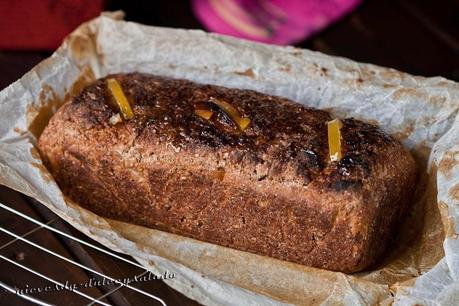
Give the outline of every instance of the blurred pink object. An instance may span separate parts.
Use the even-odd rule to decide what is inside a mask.
[[[193,8],[196,15],[209,31],[272,44],[289,44],[301,41],[316,32],[324,28],[351,11],[359,4],[362,0],[193,0]]]

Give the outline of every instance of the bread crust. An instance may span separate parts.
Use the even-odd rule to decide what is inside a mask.
[[[381,255],[396,226],[407,211],[416,183],[416,166],[412,157],[400,143],[374,126],[354,119],[342,119],[343,158],[338,162],[329,162],[326,122],[332,119],[328,112],[305,107],[286,99],[247,90],[233,89],[137,73],[112,75],[121,85],[136,114],[133,119],[112,124],[117,111],[104,79],[98,80],[62,106],[52,118],[39,139],[38,146],[42,159],[65,194],[84,207],[102,216],[166,231],[217,244],[315,267],[354,273],[368,267]],[[213,120],[204,119],[194,113],[196,105],[216,98],[227,101],[252,121],[243,133],[217,109]]]

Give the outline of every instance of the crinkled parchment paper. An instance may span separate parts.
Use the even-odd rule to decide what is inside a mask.
[[[371,304],[388,305],[392,303],[403,305],[424,304],[459,304],[459,145],[459,84],[440,78],[423,78],[388,69],[300,49],[264,45],[202,32],[151,27],[118,20],[113,14],[100,17],[79,27],[50,58],[42,62],[23,77],[0,93],[0,182],[38,200],[81,231],[110,248],[132,255],[147,267],[156,272],[168,270],[177,275],[166,284],[207,305],[344,304],[348,305]],[[36,140],[52,113],[66,100],[94,79],[110,73],[133,71],[145,72],[238,88],[246,88],[289,98],[306,105],[329,110],[337,116],[351,116],[378,124],[383,129],[401,140],[413,153],[424,171],[411,213],[383,260],[373,270],[352,275],[311,268],[202,242],[159,231],[102,218],[66,200],[43,165],[34,147]]]

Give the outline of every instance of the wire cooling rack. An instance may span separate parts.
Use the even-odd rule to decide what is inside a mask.
[[[4,203],[0,203],[0,214],[5,221],[5,214],[11,214],[10,219],[15,218],[14,223],[21,222],[27,223],[27,228],[32,228],[24,233],[16,233],[7,222],[0,223],[0,233],[3,239],[0,245],[0,266],[2,270],[9,264],[22,273],[30,273],[31,277],[37,277],[47,284],[52,284],[66,289],[66,294],[73,294],[84,300],[83,305],[134,305],[126,301],[125,296],[131,294],[139,294],[150,300],[147,305],[166,305],[165,301],[156,295],[139,288],[138,284],[126,282],[102,272],[91,264],[91,257],[75,259],[73,255],[67,256],[49,248],[44,243],[40,243],[31,238],[35,235],[43,235],[43,230],[69,242],[70,247],[85,247],[123,263],[135,267],[135,276],[137,280],[150,273],[143,266],[124,255],[115,253],[80,234],[81,238],[76,237],[78,233],[71,234],[67,227],[62,227],[64,221],[49,211],[48,212],[52,218],[45,218],[49,220],[43,222]],[[41,254],[35,255],[43,259],[44,265],[51,264],[57,260],[61,261],[85,271],[87,276],[97,277],[111,282],[111,287],[102,291],[95,291],[99,295],[92,294],[74,287],[70,290],[66,286],[66,280],[56,278],[46,274],[24,263],[24,260],[17,259],[4,255],[3,250],[12,247],[19,243],[31,247]],[[18,292],[18,287],[24,288],[25,284],[12,284],[0,278],[0,294],[10,294],[36,305],[56,305],[47,301],[46,293],[32,294],[23,290]],[[198,305],[190,300],[188,304]],[[36,203],[37,207],[42,205]],[[127,294],[127,290],[132,291]],[[47,209],[43,207],[39,209]]]
[[[120,256],[116,254],[63,232],[51,226],[55,219],[50,221],[45,224],[30,217],[1,203],[0,208],[21,217],[30,222],[34,223],[37,226],[32,230],[20,236],[0,226],[0,231],[11,236],[12,240],[0,246],[0,250],[10,245],[19,240],[28,244],[52,256],[54,256],[78,267],[116,283],[118,287],[107,293],[98,297],[92,297],[76,289],[71,291],[89,300],[87,306],[96,304],[109,306],[110,304],[100,301],[123,286],[138,293],[142,294],[155,300],[166,306],[166,303],[161,299],[151,294],[104,274],[71,259],[67,258],[36,243],[27,239],[27,236],[43,228],[73,240],[118,259],[143,269],[141,265],[135,262]],[[55,284],[63,287],[66,286],[62,282],[55,280],[5,256],[0,254],[0,259],[4,260]],[[26,294],[17,294],[23,298],[39,305],[52,305]],[[15,289],[8,285],[0,282],[0,286],[12,293],[16,293]],[[138,276],[138,278],[149,272],[146,270]]]

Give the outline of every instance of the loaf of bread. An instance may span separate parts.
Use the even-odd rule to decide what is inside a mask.
[[[412,157],[400,143],[374,126],[354,119],[341,119],[341,159],[330,158],[327,124],[332,118],[328,112],[305,107],[287,99],[263,94],[253,91],[198,84],[187,80],[173,79],[138,73],[109,75],[119,84],[132,109],[133,117],[128,119],[122,117],[106,78],[100,79],[85,88],[80,94],[64,104],[52,118],[39,139],[38,145],[43,161],[64,193],[80,205],[101,216],[162,230],[220,245],[306,265],[344,272],[355,272],[367,268],[379,258],[408,208],[416,185],[416,166]]]

